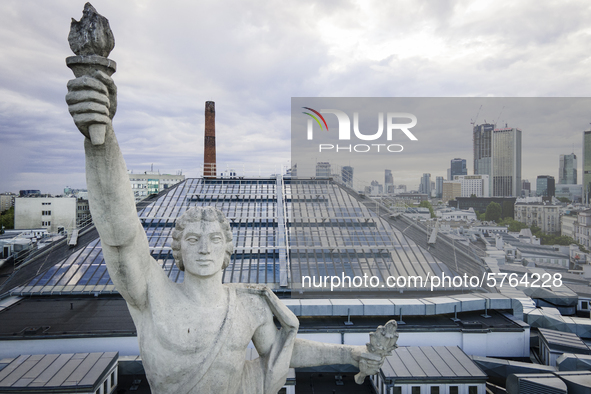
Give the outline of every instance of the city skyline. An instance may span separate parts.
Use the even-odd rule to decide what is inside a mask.
[[[584,123],[588,117],[587,110],[591,102],[588,98],[364,98],[314,98],[292,98],[292,162],[298,163],[298,176],[315,176],[311,166],[318,162],[329,162],[334,166],[350,165],[355,168],[355,180],[362,183],[355,188],[361,190],[373,180],[378,180],[383,183],[383,169],[391,169],[395,185],[404,184],[411,190],[417,190],[423,173],[430,173],[433,180],[438,176],[446,178],[451,160],[455,158],[466,159],[468,176],[474,174],[473,145],[473,125],[466,121],[477,112],[480,107],[503,112],[505,119],[493,134],[498,136],[490,141],[498,140],[501,135],[519,133],[520,154],[515,160],[521,161],[521,174],[517,173],[511,187],[519,191],[522,179],[536,179],[538,175],[551,175],[558,178],[559,167],[558,162],[559,156],[574,148],[566,141],[582,139],[582,130],[576,130],[578,124]],[[351,132],[352,140],[338,140],[335,133],[340,129],[339,120],[327,109],[336,109],[344,111],[350,119],[352,129],[354,124],[354,112],[358,112],[359,129],[366,135],[376,132],[376,115],[388,113],[392,111],[414,114],[418,123],[410,129],[417,140],[409,140],[401,131],[395,131],[390,142],[402,145],[404,149],[400,152],[386,152],[356,153],[333,149],[320,150],[319,144],[346,146],[350,144],[387,142],[385,131],[380,140],[370,141],[358,140]],[[316,123],[311,140],[306,133],[309,116],[302,113],[302,107],[307,107],[320,111],[327,108],[325,119],[328,124],[329,132],[321,130]],[[491,194],[493,193],[492,182],[489,177]],[[555,130],[575,130],[568,133]],[[505,157],[501,162],[505,164],[509,163]],[[517,128],[521,133],[509,131]]]
[[[117,43],[110,57],[119,65],[114,77],[119,89],[118,112],[113,122],[129,168],[137,172],[153,167],[169,174],[182,170],[187,177],[199,176],[203,147],[203,115],[205,100],[216,101],[219,169],[226,171],[226,165],[241,172],[243,167],[252,174],[269,174],[289,165],[290,97],[332,97],[561,96],[587,96],[591,86],[586,64],[590,6],[582,0],[564,4],[524,2],[512,6],[511,13],[504,16],[501,27],[490,15],[503,10],[500,4],[473,5],[459,1],[439,4],[366,2],[354,1],[338,6],[308,2],[268,4],[252,0],[229,8],[216,4],[198,2],[132,3],[98,0],[92,3],[99,12],[108,18]],[[56,194],[66,187],[85,188],[82,140],[70,117],[64,99],[67,81],[73,77],[64,59],[72,54],[66,42],[71,18],[80,19],[84,3],[61,0],[31,6],[25,2],[9,0],[0,3],[0,45],[4,56],[0,60],[0,145],[4,151],[0,158],[0,192],[33,189]],[[426,153],[423,166],[404,180],[393,171],[395,182],[416,188],[422,172],[445,177],[450,159],[465,157],[471,175],[471,137],[465,146],[464,137],[471,134],[471,121],[479,111],[478,122],[498,119],[524,131],[524,178],[534,179],[539,174],[531,167],[557,177],[557,155],[571,153],[571,146],[580,147],[582,131],[588,128],[589,116],[571,128],[541,136],[510,117],[508,108],[477,105],[462,116],[462,129],[448,135],[456,146],[445,158]],[[523,23],[534,12],[536,23]],[[383,179],[383,167],[374,179]],[[537,151],[527,158],[526,149]]]

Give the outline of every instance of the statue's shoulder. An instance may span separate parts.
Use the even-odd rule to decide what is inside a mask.
[[[228,283],[223,286],[227,286],[229,290],[235,292],[238,300],[242,300],[246,301],[250,303],[261,304],[267,306],[266,298],[270,296],[274,297],[275,296],[273,292],[267,286],[259,284],[233,283]]]

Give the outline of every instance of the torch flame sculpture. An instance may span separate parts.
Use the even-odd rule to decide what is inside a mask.
[[[89,3],[86,3],[83,11],[83,16],[78,22],[72,19],[68,40],[72,51],[78,56],[73,56],[66,58],[66,64],[73,72],[77,78],[86,75],[90,76],[97,71],[101,71],[110,76],[116,71],[116,63],[107,57],[114,47],[115,43],[113,34],[109,26],[108,20],[97,12],[95,8]],[[93,145],[101,145],[105,142],[106,129],[106,125],[97,123],[89,126],[89,135]],[[109,110],[114,113],[115,108],[111,107]]]

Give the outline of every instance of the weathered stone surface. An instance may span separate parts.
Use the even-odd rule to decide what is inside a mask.
[[[114,47],[115,43],[113,34],[110,28],[108,20],[97,12],[95,8],[90,3],[86,3],[83,12],[83,17],[78,21],[72,18],[68,39],[70,47],[75,54],[80,56],[99,55],[97,56],[107,57]]]
[[[185,271],[183,283],[173,283],[151,256],[147,237],[137,215],[125,163],[115,136],[111,121],[115,113],[117,98],[116,87],[109,74],[97,68],[91,68],[68,83],[67,104],[76,125],[85,138],[86,170],[90,207],[95,225],[100,235],[103,255],[113,283],[126,301],[137,330],[143,364],[153,393],[276,394],[285,382],[289,368],[336,364],[352,364],[360,368],[359,381],[367,375],[377,373],[385,358],[381,351],[368,352],[368,347],[320,343],[296,338],[299,321],[268,287],[260,285],[222,284],[223,269],[228,265],[233,248],[230,225],[222,213],[213,207],[195,207],[188,210],[177,220],[172,243],[173,254],[180,269]],[[381,343],[394,346],[396,339],[390,331],[384,341],[372,342],[372,349],[386,349]],[[251,340],[260,356],[258,360],[245,361],[245,352]],[[79,61],[83,64],[99,56],[82,55],[67,64],[72,67]],[[93,129],[101,125],[105,131],[100,143],[93,137]],[[277,330],[273,317],[279,321],[281,328]],[[207,107],[213,113],[213,103]]]

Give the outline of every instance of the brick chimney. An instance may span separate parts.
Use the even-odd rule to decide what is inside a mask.
[[[206,101],[205,106],[205,124],[204,147],[204,168],[203,177],[209,179],[215,179],[217,175],[216,166],[216,155],[215,132],[215,102],[211,101]]]

